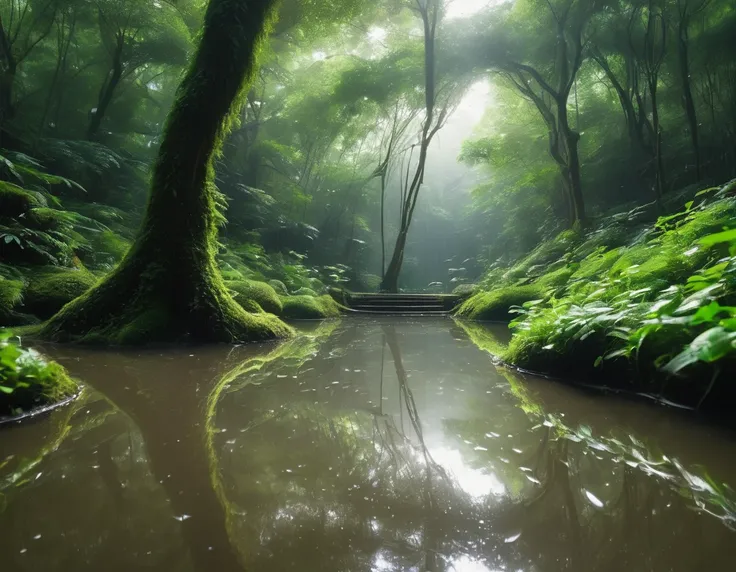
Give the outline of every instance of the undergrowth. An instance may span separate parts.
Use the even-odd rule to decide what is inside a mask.
[[[47,360],[33,349],[21,347],[20,340],[8,331],[0,330],[0,416],[15,416],[49,404],[55,403],[74,395],[78,389],[77,385],[68,375],[62,366]]]
[[[108,193],[99,191],[96,185],[109,183],[109,173],[136,186],[136,168],[124,165],[124,159],[100,145],[45,141],[42,146],[44,155],[53,166],[65,164],[67,173],[95,186],[88,189],[70,179],[49,173],[47,166],[37,159],[23,154],[0,150],[0,326],[18,326],[32,324],[51,317],[66,304],[84,293],[101,278],[116,268],[131,246],[141,219],[141,213]],[[284,315],[284,299],[289,299],[288,316],[310,318],[335,316],[335,307],[323,297],[333,288],[342,288],[349,280],[350,268],[343,265],[311,266],[305,255],[295,252],[266,252],[258,242],[257,232],[243,237],[249,242],[223,239],[217,257],[220,270],[228,288],[246,312]]]
[[[697,407],[707,402],[717,407],[720,396],[736,396],[730,381],[736,370],[736,200],[727,196],[726,188],[705,190],[698,198],[700,204],[688,203],[683,211],[660,218],[654,226],[632,228],[627,243],[621,243],[627,221],[619,217],[581,236],[566,233],[552,241],[552,246],[541,246],[512,268],[491,270],[483,284],[484,290],[462,304],[457,313],[468,318],[501,320],[505,314],[517,315],[510,324],[513,334],[509,346],[499,353],[502,360],[522,368],[543,373],[656,394]],[[554,253],[558,258],[545,257],[548,265],[539,270],[540,253]],[[613,244],[605,244],[600,237],[614,237]]]

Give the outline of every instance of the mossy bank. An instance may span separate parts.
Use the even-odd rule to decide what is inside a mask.
[[[716,409],[736,398],[736,392],[728,382],[736,373],[736,202],[733,196],[736,183],[703,191],[679,211],[648,223],[638,211],[610,216],[586,231],[567,231],[542,244],[512,266],[491,268],[481,283],[481,291],[456,308],[457,316],[477,320],[509,321],[513,335],[508,345],[494,349],[500,359],[523,369],[588,383],[654,394],[689,406]]]
[[[36,351],[19,345],[20,339],[15,337],[9,331],[0,330],[0,422],[6,419],[20,417],[33,411],[65,401],[78,393],[79,387],[62,366],[47,359]]]

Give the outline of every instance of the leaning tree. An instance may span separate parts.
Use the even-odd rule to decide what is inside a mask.
[[[117,343],[168,342],[183,340],[221,342],[268,339],[289,334],[290,328],[273,316],[248,314],[234,301],[226,289],[216,265],[217,227],[222,220],[216,208],[213,162],[233,121],[234,113],[253,80],[259,44],[269,30],[275,0],[210,0],[205,16],[200,42],[181,84],[169,115],[152,177],[150,196],[142,226],[132,247],[120,265],[92,290],[66,306],[43,327],[41,335],[49,339]]]

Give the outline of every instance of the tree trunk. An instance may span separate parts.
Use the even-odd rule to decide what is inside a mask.
[[[699,135],[696,109],[692,92],[689,66],[688,39],[688,19],[683,17],[680,22],[679,28],[678,47],[678,59],[682,85],[683,99],[683,105],[685,109],[687,117],[692,147],[695,159],[696,177],[698,181],[701,179],[701,160],[699,142]]]
[[[655,197],[658,207],[661,208],[661,202],[664,191],[665,184],[664,179],[664,172],[662,152],[662,135],[659,118],[656,78],[650,85],[650,92],[652,119],[652,125],[654,136],[655,181]]]
[[[580,135],[570,127],[567,112],[567,96],[559,99],[557,103],[557,121],[559,125],[559,129],[565,151],[565,167],[567,171],[573,218],[572,222],[573,226],[585,225],[586,219],[584,200],[582,189],[581,174],[578,146]]]
[[[88,140],[92,140],[96,139],[100,126],[122,77],[123,70],[122,63],[122,50],[124,46],[124,39],[120,36],[111,68],[106,76],[101,89],[96,107],[90,118],[86,136]]]
[[[4,128],[8,120],[13,118],[14,114],[13,97],[13,89],[16,73],[16,66],[11,66],[0,74],[0,129]]]
[[[205,16],[200,43],[178,91],[176,100],[170,112],[152,177],[152,186],[144,221],[135,242],[121,264],[97,286],[67,306],[47,323],[41,333],[48,339],[124,344],[179,341],[222,342],[261,340],[290,334],[290,328],[272,316],[247,314],[233,299],[225,287],[215,262],[217,229],[220,216],[216,211],[213,160],[228,129],[233,106],[253,79],[257,47],[269,28],[274,0],[210,0]]]
[[[579,136],[575,133],[570,133],[567,138],[571,199],[573,215],[573,226],[578,225],[585,225],[586,221],[586,217],[584,200],[582,188],[578,147]]]
[[[415,173],[410,186],[406,187],[406,195],[402,197],[401,218],[399,232],[390,264],[383,278],[380,288],[382,292],[398,293],[398,280],[404,257],[404,252],[408,233],[420,190],[424,181],[425,168],[429,145],[437,132],[442,126],[446,108],[441,112],[435,124],[435,106],[436,102],[435,83],[435,48],[436,30],[440,8],[439,0],[428,0],[424,4],[420,4],[420,13],[423,21],[424,41],[425,106],[426,114],[421,134],[420,153]]]
[[[408,227],[400,231],[397,239],[393,255],[385,274],[380,288],[382,292],[398,293],[398,282],[403,262],[408,232]]]
[[[381,214],[380,218],[381,236],[381,250],[382,254],[381,265],[381,274],[383,280],[385,278],[386,266],[385,260],[386,258],[385,235],[385,201],[386,179],[386,174],[384,170],[381,176],[381,195],[380,202]]]

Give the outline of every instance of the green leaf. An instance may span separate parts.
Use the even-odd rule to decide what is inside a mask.
[[[674,374],[689,366],[698,362],[713,363],[723,358],[732,353],[736,353],[736,347],[733,346],[736,341],[736,332],[730,332],[721,327],[714,327],[705,332],[693,340],[688,347],[669,362],[663,369],[670,374]]]
[[[699,244],[706,246],[712,246],[718,244],[725,243],[729,243],[736,242],[736,229],[732,229],[722,232],[708,235],[698,240]]]

